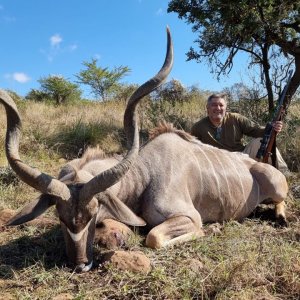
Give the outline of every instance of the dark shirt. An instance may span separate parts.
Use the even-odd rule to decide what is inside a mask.
[[[257,138],[258,137],[262,137],[264,133],[264,128],[256,124],[252,121],[245,117],[237,113],[226,113],[226,114],[222,121],[221,125],[217,127],[212,124],[208,116],[202,119],[194,124],[191,130],[191,134],[197,137],[202,142],[219,148],[224,149],[231,151],[243,151],[245,147],[242,141],[243,135]]]

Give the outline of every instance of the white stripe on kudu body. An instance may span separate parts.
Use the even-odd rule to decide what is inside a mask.
[[[243,199],[245,203],[246,201],[246,197],[243,183],[241,179],[240,172],[239,174],[238,170],[236,166],[236,162],[231,158],[228,158],[228,160],[233,167],[233,168],[235,171],[237,176],[236,177],[239,181],[241,190],[243,195]],[[243,154],[237,154],[237,156],[238,156]],[[240,161],[240,157],[238,157],[239,159]],[[242,161],[241,163],[243,163]]]
[[[220,155],[219,151],[213,151],[216,150],[210,147],[208,152],[213,158],[212,162],[216,168],[222,169],[224,176],[219,171],[218,173],[222,181],[220,182],[221,186],[222,194],[220,191],[220,187],[218,187],[219,195],[220,195],[219,199],[223,206],[225,215],[224,216],[225,218],[226,212],[230,213],[226,206],[226,202],[228,207],[229,201],[233,206],[235,202],[232,202],[233,196],[231,190],[235,192],[241,193],[241,197],[239,205],[236,206],[233,212],[231,212],[232,216],[234,219],[239,212],[239,210],[244,203],[246,203],[247,199],[243,182],[241,176],[237,167],[239,164],[243,165],[243,162],[241,158],[240,154],[235,155],[231,152],[229,156]],[[233,182],[238,185],[235,185],[230,187],[227,174],[224,166],[231,170],[236,174],[233,178],[237,179]],[[225,185],[226,182],[227,189],[227,193],[224,191]],[[225,198],[227,194],[227,200]],[[223,150],[220,151],[223,152]]]
[[[224,175],[223,179],[225,179],[226,184],[229,197],[231,200],[232,195],[231,194],[229,183],[227,178],[226,173],[224,166],[218,156],[218,154],[217,156],[214,152],[213,154],[215,157],[216,161],[218,161],[220,167],[222,168]]]
[[[216,187],[218,191],[218,198],[220,198],[221,192],[219,179],[215,170],[215,167],[213,163],[206,154],[200,146],[199,149],[200,150],[202,154],[209,163],[210,165],[210,169],[213,173],[213,176],[211,177],[214,177],[216,182]]]
[[[203,176],[202,172],[199,172],[199,176],[200,180],[199,187],[201,189],[203,189],[204,183]],[[194,154],[196,153],[192,153],[192,155],[194,159],[194,160],[197,164],[199,170],[201,170],[201,166],[199,161],[198,160],[196,155]]]
[[[248,167],[245,170],[245,162],[248,158],[248,156],[240,153],[230,153],[226,151],[215,148],[211,146],[202,144],[197,141],[193,142],[198,145],[197,151],[201,152],[201,157],[207,161],[211,172],[210,177],[215,183],[214,188],[219,200],[223,207],[224,211],[229,213],[228,217],[235,218],[241,213],[240,209],[245,205],[246,210],[249,210],[247,202],[249,197],[254,197],[257,199],[251,201],[251,203],[255,202],[259,203],[260,192],[259,185],[255,179],[254,181],[255,189],[258,189],[253,196],[248,195],[249,191],[252,194],[252,188],[249,186],[250,191],[247,187],[248,181],[243,178],[247,171]],[[235,207],[231,213],[228,209],[232,204]],[[237,194],[240,200],[237,202],[234,200]],[[233,174],[228,177],[228,172]]]

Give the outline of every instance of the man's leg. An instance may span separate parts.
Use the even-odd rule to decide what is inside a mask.
[[[244,153],[249,155],[249,157],[250,157],[258,161],[258,160],[256,157],[257,152],[260,147],[261,143],[260,142],[261,138],[258,138],[251,140],[246,146],[243,152]],[[288,172],[288,167],[282,156],[277,148],[276,149],[276,153],[278,165],[278,169],[283,173]],[[271,157],[269,157],[269,159],[268,163],[271,164],[272,164],[271,159]]]

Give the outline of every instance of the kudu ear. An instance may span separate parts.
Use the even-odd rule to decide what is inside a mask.
[[[143,219],[139,217],[127,206],[119,199],[114,195],[113,194],[106,191],[105,194],[107,195],[98,198],[99,202],[104,206],[109,214],[115,219],[125,224],[132,226],[144,226],[147,224],[146,223]]]
[[[36,218],[46,211],[48,208],[55,204],[56,201],[54,197],[50,195],[44,194],[43,194],[28,204],[19,212],[13,217],[8,221],[6,225],[9,226],[19,225],[32,220]]]

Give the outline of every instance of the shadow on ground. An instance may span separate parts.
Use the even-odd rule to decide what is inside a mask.
[[[65,266],[67,259],[65,254],[63,237],[59,225],[56,225],[37,236],[24,236],[14,239],[7,243],[0,246],[0,278],[9,278],[14,275],[7,271],[13,269],[18,270],[32,266],[37,264],[37,262],[41,263],[46,271],[55,267],[61,267]]]

